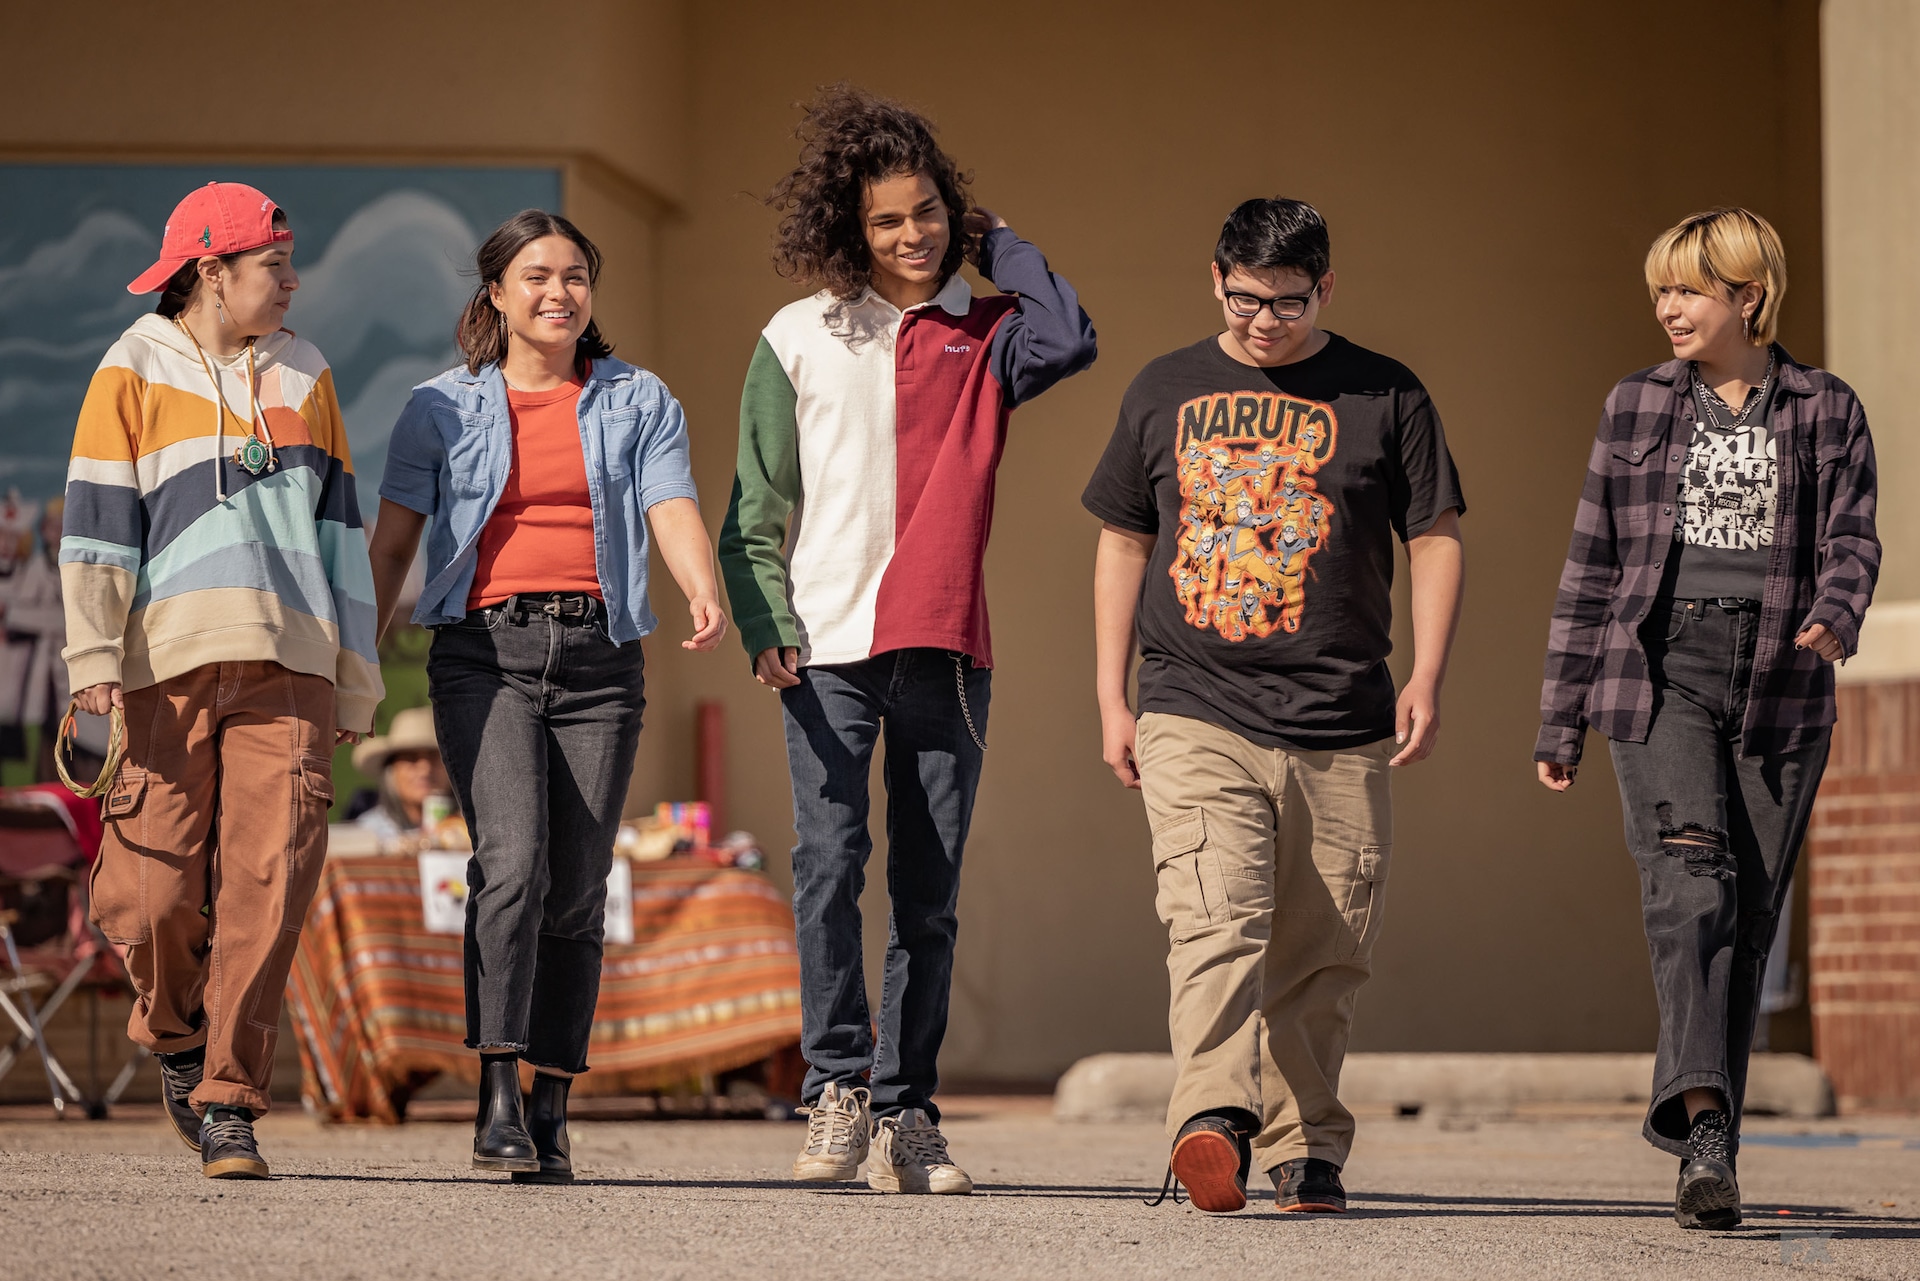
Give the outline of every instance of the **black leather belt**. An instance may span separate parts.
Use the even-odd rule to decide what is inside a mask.
[[[598,598],[584,592],[518,593],[499,604],[506,610],[510,621],[520,625],[533,615],[544,615],[562,622],[583,624],[592,622],[602,615],[604,607]]]
[[[1748,598],[1721,597],[1710,598],[1685,599],[1675,602],[1683,605],[1714,606],[1726,612],[1735,613],[1759,613],[1762,607],[1760,601]]]

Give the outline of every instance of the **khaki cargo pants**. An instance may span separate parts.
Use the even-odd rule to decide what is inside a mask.
[[[1191,718],[1150,712],[1139,719],[1136,753],[1153,838],[1158,914],[1169,929],[1170,1031],[1178,1075],[1167,1123],[1170,1137],[1195,1113],[1223,1107],[1244,1108],[1262,1121],[1253,1142],[1256,1166],[1266,1171],[1289,1159],[1310,1156],[1345,1165],[1355,1121],[1336,1096],[1358,989],[1368,978],[1393,843],[1388,762],[1397,749],[1392,740],[1341,751],[1295,752],[1261,747],[1223,728]]]
[[[298,939],[324,860],[334,734],[334,688],[326,678],[292,672],[275,662],[211,663],[150,687],[124,693],[128,752],[102,809],[107,831],[93,873],[91,915],[110,940],[127,946],[127,967],[138,996],[127,1026],[130,1039],[158,1053],[208,1046],[203,1080],[191,1097],[197,1111],[219,1103],[266,1113],[281,1004]]]

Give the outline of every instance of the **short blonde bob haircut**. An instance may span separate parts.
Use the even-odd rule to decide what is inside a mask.
[[[1651,294],[1657,299],[1661,287],[1677,285],[1720,296],[1737,292],[1748,283],[1759,283],[1763,295],[1751,318],[1750,343],[1765,347],[1774,341],[1787,282],[1784,248],[1777,232],[1764,218],[1742,207],[1721,207],[1690,216],[1655,239],[1645,260],[1645,276]]]

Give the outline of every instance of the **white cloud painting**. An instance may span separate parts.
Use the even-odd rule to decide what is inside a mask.
[[[319,346],[333,368],[352,447],[363,512],[373,514],[390,429],[412,386],[455,363],[452,327],[471,289],[471,256],[481,236],[522,207],[559,208],[559,179],[555,170],[340,167],[112,166],[0,165],[0,496],[14,488],[30,501],[52,497],[61,489],[75,418],[93,370],[109,345],[155,299],[128,295],[124,285],[155,259],[166,214],[189,189],[210,180],[244,181],[263,190],[286,210],[293,226],[301,283],[286,324]]]

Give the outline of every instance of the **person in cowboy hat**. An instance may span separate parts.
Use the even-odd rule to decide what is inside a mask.
[[[385,840],[412,835],[422,828],[426,798],[436,794],[451,795],[451,786],[442,760],[430,707],[415,707],[396,712],[387,735],[371,737],[354,748],[351,760],[356,771],[378,782],[377,790],[371,789],[364,807],[352,818],[356,825]]]

